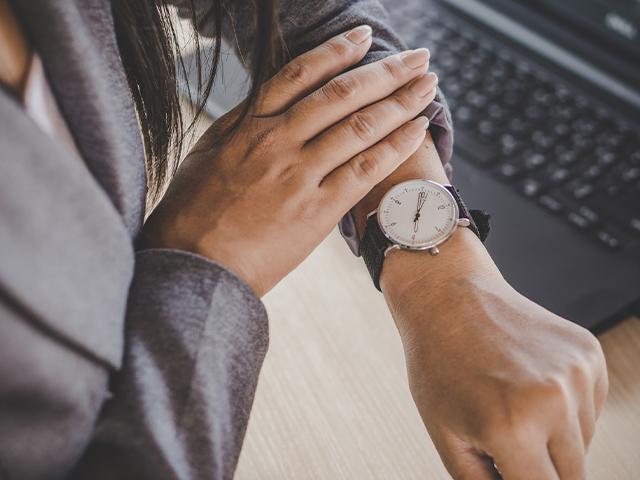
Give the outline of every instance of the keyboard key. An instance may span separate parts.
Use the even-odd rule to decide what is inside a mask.
[[[596,237],[601,243],[607,247],[612,250],[616,250],[620,248],[621,244],[620,240],[613,234],[605,230],[601,230],[596,233]]]
[[[525,114],[526,118],[536,122],[543,120],[546,114],[545,109],[537,105],[529,105],[525,110]]]
[[[550,182],[557,185],[566,182],[570,177],[570,171],[565,168],[559,168],[551,171],[549,178]]]
[[[481,139],[486,142],[490,141],[494,141],[498,134],[498,129],[496,125],[490,119],[486,119],[479,122],[477,126],[477,130],[479,134]]]
[[[498,82],[502,82],[510,73],[510,69],[507,63],[501,60],[497,60],[489,69],[487,73],[490,78]]]
[[[540,150],[544,151],[548,151],[554,146],[555,142],[555,138],[550,134],[542,130],[538,130],[533,133],[532,137],[533,144]]]
[[[474,121],[475,115],[472,109],[467,106],[463,105],[457,109],[454,113],[454,118],[455,122],[463,125],[468,124]]]
[[[569,223],[576,227],[580,229],[586,229],[591,228],[592,224],[589,220],[575,212],[571,212],[566,216]]]
[[[549,107],[553,105],[555,101],[553,94],[548,88],[544,87],[538,87],[533,93],[533,100],[538,104],[543,107]]]
[[[570,128],[568,124],[566,123],[556,123],[552,128],[554,134],[557,138],[561,138],[564,137],[570,133]]]
[[[505,162],[498,167],[498,172],[501,177],[505,179],[514,179],[518,177],[522,172],[521,168],[514,164],[513,163]]]
[[[461,73],[461,78],[464,84],[468,87],[473,87],[481,80],[481,76],[480,72],[475,69],[471,68],[465,68]]]
[[[584,135],[592,135],[596,132],[598,127],[597,122],[594,122],[593,119],[587,118],[577,118],[572,125],[574,132]]]
[[[524,159],[524,165],[527,170],[535,170],[539,168],[544,165],[547,161],[547,157],[540,153],[531,153],[529,154],[525,154]]]
[[[567,150],[558,154],[557,159],[558,164],[564,166],[568,166],[574,164],[578,160],[578,156],[576,151],[571,150]]]
[[[506,156],[511,156],[521,150],[522,146],[521,142],[514,136],[510,134],[504,134],[500,139],[500,151]]]
[[[640,179],[640,167],[633,167],[624,171],[621,175],[621,180],[626,183],[630,183],[638,179]]]
[[[604,174],[604,170],[602,166],[598,165],[593,165],[590,167],[585,171],[584,171],[582,175],[584,179],[591,180],[595,180],[599,178]]]
[[[542,185],[536,180],[531,178],[528,178],[523,181],[520,186],[521,191],[525,196],[529,197],[533,197],[537,196],[541,193],[542,189]]]
[[[581,134],[574,134],[571,139],[572,143],[574,147],[577,151],[583,151],[590,150],[594,147],[593,141],[591,137]]]
[[[530,136],[530,132],[533,126],[531,122],[523,118],[515,117],[510,120],[508,125],[508,129],[511,134],[517,137],[521,138]]]
[[[501,98],[497,98],[502,96],[504,92],[504,89],[500,81],[492,78],[490,81],[486,81],[482,86],[483,91],[489,98],[494,99],[501,101]]]
[[[503,107],[497,103],[493,103],[488,107],[487,111],[488,117],[494,121],[494,123],[499,124],[503,123],[508,117],[508,111]]]
[[[488,102],[488,98],[483,94],[478,92],[472,91],[467,94],[466,99],[469,104],[470,105],[476,108],[481,109],[485,108]]]
[[[578,200],[581,200],[586,198],[593,194],[594,190],[593,185],[589,183],[585,183],[581,181],[573,181],[568,186],[569,190],[574,198]]]
[[[592,224],[597,224],[600,220],[600,216],[594,211],[590,208],[586,206],[583,206],[579,208],[578,213]]]
[[[540,204],[545,208],[554,213],[562,212],[563,208],[561,202],[554,197],[550,195],[542,195],[539,199]]]
[[[606,167],[613,165],[616,161],[616,155],[612,152],[608,150],[596,149],[596,160],[599,165]]]

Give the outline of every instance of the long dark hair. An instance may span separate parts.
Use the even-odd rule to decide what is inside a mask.
[[[167,179],[174,173],[183,148],[184,138],[202,112],[213,85],[220,59],[223,24],[227,15],[223,0],[212,0],[207,20],[214,23],[214,46],[212,52],[203,52],[196,34],[194,39],[197,76],[197,93],[187,92],[196,107],[194,120],[186,125],[181,110],[178,83],[180,75],[186,79],[187,73],[180,49],[172,12],[167,0],[111,0],[118,43],[128,80],[136,106],[145,146],[148,183],[148,205],[156,201]],[[277,22],[276,0],[254,0],[254,30],[256,34],[253,49],[249,54],[251,60],[251,89],[243,111],[236,125],[256,101],[261,86],[285,62],[285,49]],[[185,2],[190,6],[192,24],[196,26],[196,12],[193,0]]]

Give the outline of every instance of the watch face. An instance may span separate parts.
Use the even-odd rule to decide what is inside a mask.
[[[378,222],[383,232],[388,239],[405,248],[421,250],[431,248],[447,240],[456,229],[459,215],[458,205],[450,192],[441,185],[427,180],[413,180],[396,185],[383,197],[378,210]]]

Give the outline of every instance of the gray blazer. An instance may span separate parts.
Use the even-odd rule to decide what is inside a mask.
[[[267,349],[268,327],[264,306],[247,285],[223,267],[191,253],[172,250],[134,250],[134,241],[143,224],[146,186],[143,150],[133,105],[116,44],[109,0],[16,0],[12,2],[43,61],[50,84],[85,162],[81,162],[36,127],[12,98],[0,93],[0,479],[74,478],[91,479],[231,478],[240,452],[260,368]],[[385,14],[376,0],[281,0],[285,38],[294,56],[343,30],[366,22],[375,27],[375,44],[366,61],[375,60],[404,47],[385,25]],[[227,24],[227,39],[246,52],[252,36],[246,16],[252,1],[236,0],[227,5],[235,24]],[[199,0],[198,16],[205,19],[209,6],[207,0]],[[202,21],[200,33],[207,34],[212,26]]]

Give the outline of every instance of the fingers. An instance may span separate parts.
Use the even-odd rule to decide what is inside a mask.
[[[500,477],[493,465],[493,460],[489,457],[483,454],[462,440],[450,434],[446,434],[438,437],[431,436],[434,442],[445,466],[454,480],[499,480]]]
[[[609,382],[606,359],[605,358],[604,353],[600,344],[596,338],[596,352],[595,354],[597,358],[596,379],[594,386],[594,391],[595,413],[596,419],[599,418],[601,411],[607,397],[609,388]]]
[[[525,443],[517,443],[506,445],[496,452],[491,452],[498,472],[503,480],[565,480],[564,477],[559,477],[544,442],[536,443],[532,441]]]
[[[320,185],[326,196],[341,203],[341,215],[345,213],[371,190],[374,186],[385,178],[416,151],[422,144],[425,138],[428,121],[427,117],[419,117],[395,131],[382,141],[361,153],[326,176]]]
[[[507,459],[501,460],[494,459],[496,463],[497,470],[502,480],[559,480],[558,475],[550,458],[546,449],[540,448],[538,452],[516,451],[511,451],[512,457]]]
[[[576,420],[570,427],[560,430],[558,434],[551,439],[548,446],[550,455],[560,480],[583,480],[586,478],[585,451],[582,434],[576,418]]]
[[[454,480],[500,480],[500,476],[493,466],[493,462],[490,458],[481,456],[480,454],[469,451],[469,452],[460,453],[449,460],[445,462],[447,469]]]
[[[437,81],[437,77],[433,72],[418,78],[408,85],[403,87],[392,95],[377,103],[353,114],[307,144],[304,149],[309,158],[315,159],[310,163],[309,168],[317,169],[322,177],[349,159],[378,142],[423,111],[435,98]]]
[[[257,114],[263,116],[275,115],[284,111],[298,100],[319,87],[351,66],[356,64],[363,59],[371,45],[372,33],[371,27],[363,25],[331,39],[317,47],[297,57],[289,63],[266,84],[262,92],[260,101],[256,109]]]
[[[410,81],[426,73],[428,67],[429,53],[425,48],[391,56],[377,62],[360,67],[336,77],[291,107],[285,114],[285,121],[290,127],[291,134],[299,141],[306,142],[349,115],[388,96]]]

